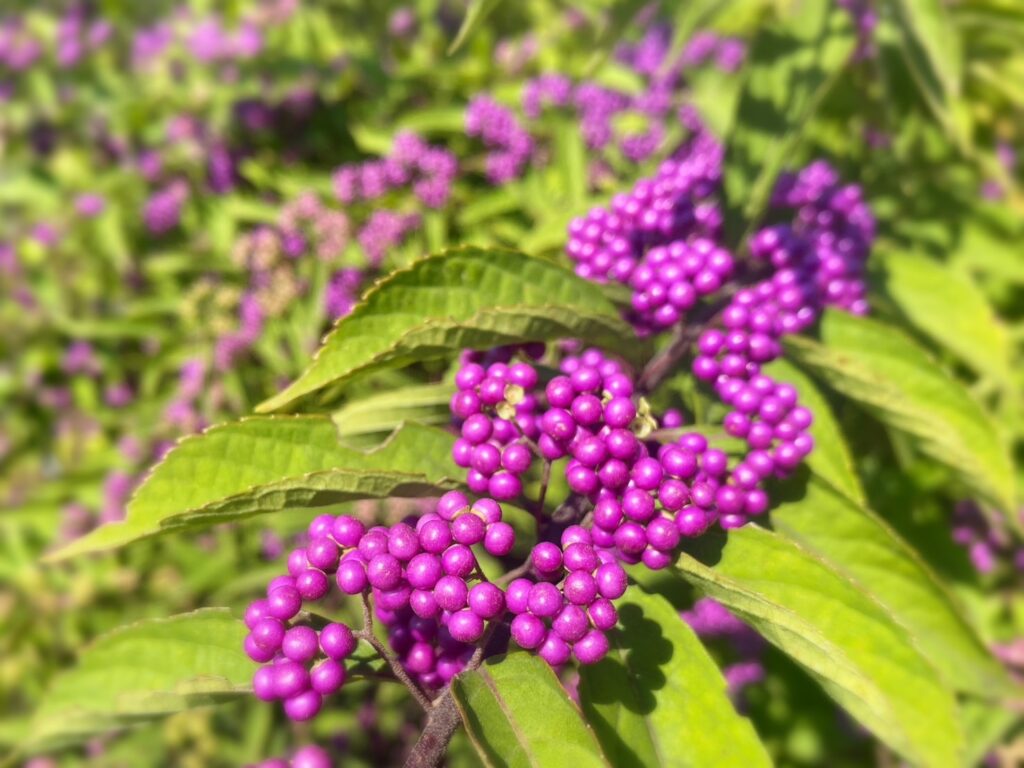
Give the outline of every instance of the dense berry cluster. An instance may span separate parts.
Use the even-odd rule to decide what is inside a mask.
[[[571,526],[561,535],[561,546],[543,541],[533,548],[529,561],[538,579],[521,578],[513,580],[508,586],[507,607],[512,616],[511,637],[522,648],[534,650],[552,666],[560,666],[574,657],[581,664],[594,664],[606,655],[609,645],[605,632],[617,623],[618,615],[611,601],[622,596],[627,586],[626,574],[610,552],[595,547],[590,533],[580,526]]]
[[[538,398],[532,392],[538,381],[537,371],[528,364],[495,362],[486,367],[469,361],[457,373],[455,382],[457,387],[450,404],[453,416],[461,423],[460,436],[453,449],[453,460],[460,466],[468,469],[467,486],[475,493],[488,495],[501,501],[515,499],[522,490],[521,476],[531,467],[532,454],[523,439],[536,439],[540,433],[535,413]]]
[[[600,282],[612,280],[634,287],[635,323],[640,331],[662,328],[679,321],[700,297],[717,292],[734,271],[733,256],[716,244],[723,219],[715,198],[721,175],[721,146],[711,137],[701,131],[691,138],[676,157],[662,163],[654,177],[637,182],[631,191],[614,196],[609,208],[598,207],[571,222],[566,250],[580,276]]]
[[[320,602],[330,594],[332,578],[341,594],[372,596],[375,614],[388,629],[389,641],[409,675],[427,689],[439,689],[462,669],[485,630],[485,623],[504,616],[505,592],[484,578],[472,548],[478,545],[495,558],[509,554],[516,540],[512,527],[502,520],[502,508],[491,499],[481,499],[472,504],[460,492],[450,492],[439,500],[436,511],[420,516],[413,526],[403,522],[369,528],[352,516],[319,516],[309,525],[307,546],[295,550],[288,556],[288,575],[277,577],[268,586],[266,598],[251,603],[244,619],[250,630],[244,646],[251,659],[265,665],[254,676],[254,691],[263,700],[283,700],[286,714],[294,720],[305,720],[317,714],[324,698],[338,691],[345,681],[344,661],[356,647],[357,637],[345,624],[328,623],[317,631],[300,614],[304,603]]]

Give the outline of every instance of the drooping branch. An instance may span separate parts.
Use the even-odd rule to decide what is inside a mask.
[[[368,594],[365,590],[362,594],[363,627],[352,635],[365,641],[373,647],[377,652],[388,664],[393,674],[409,691],[413,697],[425,711],[431,711],[433,704],[418,685],[407,673],[391,650],[376,637],[373,632],[373,621],[369,603]]]

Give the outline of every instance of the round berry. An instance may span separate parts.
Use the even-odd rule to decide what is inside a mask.
[[[336,660],[344,659],[355,650],[357,643],[355,636],[348,626],[340,623],[329,623],[321,630],[319,638],[320,646],[326,656]]]
[[[319,649],[317,632],[310,627],[301,625],[292,627],[285,632],[281,646],[283,655],[295,662],[306,662],[315,657]]]
[[[471,610],[460,610],[452,615],[447,623],[448,631],[454,639],[466,643],[473,643],[480,639],[484,630],[484,620]]]
[[[251,632],[251,636],[255,644],[261,648],[271,650],[276,652],[280,647],[285,635],[285,626],[282,621],[271,617],[265,617],[255,624]]]
[[[552,628],[557,635],[567,642],[572,643],[581,639],[590,628],[589,622],[586,612],[578,606],[570,604],[564,607],[552,623]]]
[[[471,610],[483,619],[491,619],[503,612],[505,607],[505,597],[500,588],[488,582],[483,582],[476,585],[469,591],[468,604]]]
[[[374,556],[367,565],[366,572],[369,583],[374,587],[380,590],[391,590],[397,587],[402,578],[402,567],[400,561],[392,555],[386,552]]]
[[[498,522],[488,525],[484,540],[484,546],[487,552],[492,555],[500,557],[508,554],[512,549],[515,543],[515,535],[514,530],[508,523],[502,522]]]
[[[344,547],[349,548],[357,546],[366,531],[365,525],[357,519],[347,515],[343,515],[335,518],[332,527],[332,535],[335,541],[340,545]]]
[[[555,585],[547,582],[538,582],[531,587],[528,602],[529,611],[536,616],[544,618],[553,616],[559,612],[563,605],[562,594]]]
[[[275,690],[274,683],[275,675],[273,666],[265,666],[258,669],[254,675],[252,683],[255,696],[263,701],[271,701],[275,699],[277,695]]]
[[[279,586],[268,595],[267,602],[267,613],[273,617],[285,621],[290,620],[298,613],[302,605],[302,597],[295,586]]]
[[[593,628],[583,638],[573,645],[573,653],[580,663],[586,665],[597,663],[606,655],[609,649],[608,640],[602,631]]]
[[[442,565],[446,574],[462,578],[467,578],[477,566],[476,558],[469,547],[459,544],[453,544],[442,554]]]
[[[348,558],[339,565],[336,576],[337,583],[342,592],[351,595],[359,594],[369,586],[365,564],[356,558]]]
[[[517,614],[525,613],[528,609],[528,601],[533,582],[525,578],[517,578],[508,585],[505,596],[506,606],[510,612]]]
[[[571,657],[571,648],[568,643],[555,633],[548,633],[538,652],[542,659],[552,666],[557,667],[567,663]]]
[[[443,576],[436,584],[433,591],[434,596],[438,604],[442,609],[453,612],[465,607],[468,594],[468,590],[464,580],[455,576]]]
[[[521,647],[528,650],[538,648],[544,641],[547,633],[544,623],[534,615],[523,613],[514,618],[511,624],[511,637]]]
[[[558,546],[550,542],[542,542],[535,545],[531,554],[531,561],[538,572],[544,574],[552,574],[557,572],[562,566],[562,551]]]
[[[450,524],[442,519],[426,521],[418,531],[420,545],[426,553],[441,554],[450,546],[452,539]]]
[[[322,698],[320,694],[312,690],[307,690],[284,701],[284,712],[293,721],[305,721],[317,716],[322,706]]]
[[[310,683],[313,690],[322,695],[330,695],[338,691],[344,683],[346,676],[344,666],[334,659],[327,658],[317,665],[310,671]]]
[[[309,676],[306,668],[296,661],[283,661],[275,664],[272,668],[274,672],[274,693],[279,698],[286,699],[298,695],[309,688]]]

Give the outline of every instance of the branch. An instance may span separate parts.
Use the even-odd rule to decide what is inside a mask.
[[[369,604],[368,592],[364,591],[362,595],[363,627],[352,634],[356,637],[365,641],[373,647],[382,658],[386,660],[396,678],[406,686],[410,693],[425,711],[430,711],[433,705],[430,699],[424,694],[422,690],[409,676],[393,652],[376,637],[373,632],[373,621]]]
[[[461,723],[461,718],[449,688],[435,701],[429,710],[429,716],[424,729],[404,764],[404,768],[435,768],[441,764],[447,750],[448,744]]]
[[[412,751],[404,764],[404,768],[435,768],[441,764],[447,750],[448,744],[461,723],[461,717],[449,687],[440,697],[432,703],[426,725]],[[499,622],[495,621],[489,623],[487,628],[465,670],[470,671],[476,669],[482,661],[485,649]]]
[[[672,373],[700,335],[728,305],[739,290],[764,278],[768,272],[762,269],[753,269],[722,288],[715,300],[698,308],[685,324],[679,324],[674,328],[672,341],[649,361],[638,377],[637,389],[640,394],[647,394],[654,390]]]

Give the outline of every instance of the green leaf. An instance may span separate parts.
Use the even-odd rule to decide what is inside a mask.
[[[454,391],[452,384],[442,383],[403,387],[383,392],[348,403],[333,413],[332,417],[341,438],[357,438],[391,432],[404,422],[415,422],[423,424],[445,424],[450,421],[449,402]]]
[[[725,146],[724,186],[727,203],[727,226],[732,242],[739,242],[744,230],[758,219],[767,203],[776,178],[785,164],[791,162],[805,126],[844,67],[854,50],[854,37],[849,13],[830,0],[796,0],[782,20],[762,25],[753,41],[747,60],[746,75],[731,133]]]
[[[199,435],[187,437],[155,467],[129,503],[125,520],[101,527],[50,555],[50,559],[61,559],[86,552],[106,550],[172,530],[201,527],[292,507],[322,506],[361,498],[410,497],[432,495],[439,489],[455,487],[460,471],[450,458],[454,436],[440,429],[416,424],[404,425],[379,447],[367,453],[342,446],[330,418],[316,416],[254,417],[212,428]]]
[[[853,501],[863,505],[865,501],[865,496],[846,441],[826,399],[808,376],[786,360],[780,359],[765,367],[765,372],[776,379],[790,384],[796,388],[800,403],[811,410],[814,420],[809,432],[814,440],[814,449],[807,458],[806,463],[811,472],[825,480]]]
[[[821,321],[821,343],[802,337],[789,337],[785,347],[796,361],[846,396],[866,406],[884,422],[917,438],[922,450],[934,459],[951,467],[977,495],[1003,509],[1014,509],[1015,501],[1013,467],[995,424],[958,382],[941,370],[921,348],[900,331],[877,321],[828,310]]]
[[[469,735],[481,758],[487,766],[514,768],[544,766],[571,766],[577,768],[608,766],[594,733],[586,724],[549,666],[538,657],[521,651],[490,659],[477,669],[457,676],[452,683],[452,693]]]
[[[397,367],[417,361],[443,357],[463,348],[485,348],[521,342],[573,337],[615,347],[634,357],[643,353],[643,346],[636,343],[635,335],[597,285],[581,279],[559,265],[512,251],[466,247],[427,257],[377,283],[353,312],[338,322],[317,353],[309,369],[281,393],[258,406],[259,411],[274,411],[327,385],[344,383],[356,375],[388,367]]]
[[[455,38],[449,47],[447,52],[450,56],[461,47],[469,37],[483,22],[490,13],[500,4],[502,0],[472,0],[468,8]]]
[[[946,684],[956,690],[988,698],[1009,696],[1016,692],[1003,668],[988,651],[975,630],[964,618],[965,611],[917,553],[873,512],[841,493],[819,478],[802,473],[783,484],[773,496],[777,501],[771,512],[771,523],[774,530],[823,560],[838,573],[853,581],[890,613],[894,620],[905,628],[922,655],[930,661]]]
[[[963,45],[956,26],[952,21],[942,0],[889,0],[902,41],[902,50],[908,66],[925,93],[925,99],[933,105],[947,111],[960,96],[964,64]]]
[[[937,672],[917,651],[911,638],[870,595],[802,547],[757,526],[750,526],[718,536],[706,535],[695,543],[693,555],[682,553],[676,567],[700,592],[719,601],[757,629],[763,636],[802,665],[843,708],[891,747],[913,763],[931,766],[959,766],[963,742],[956,718],[954,695],[940,683]],[[819,523],[829,525],[826,517]]]
[[[923,256],[886,252],[881,260],[885,271],[885,290],[912,324],[950,351],[981,375],[992,375],[1005,382],[1010,376],[1010,341],[1006,330],[969,274]]]
[[[101,637],[83,651],[75,666],[57,677],[31,721],[26,747],[35,749],[82,741],[88,736],[193,707],[224,702],[248,694],[255,666],[242,649],[246,626],[226,609],[201,610],[164,619],[151,619],[121,627]]]
[[[731,766],[750,768],[772,765],[750,721],[737,713],[726,692],[726,681],[696,635],[663,597],[634,588],[617,604],[621,625],[610,634],[611,648],[608,657],[597,664],[580,668],[580,699],[587,719],[594,729],[612,765],[621,768]]]
[[[962,705],[962,718],[967,739],[967,750],[964,764],[970,766],[981,765],[989,751],[1014,727],[1020,725],[1022,715],[1003,706],[996,706],[990,703],[968,699]]]

